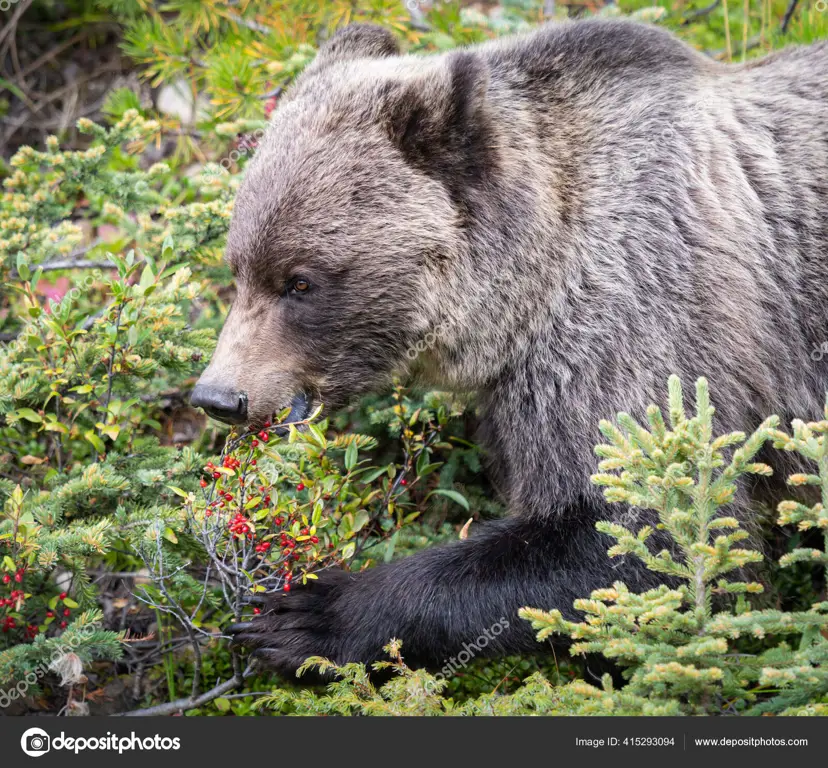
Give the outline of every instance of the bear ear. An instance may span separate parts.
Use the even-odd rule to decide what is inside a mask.
[[[379,26],[370,24],[352,24],[338,30],[329,40],[322,45],[313,63],[314,69],[322,68],[334,63],[363,58],[376,58],[400,55],[401,51],[398,41],[388,30]]]
[[[441,72],[402,84],[389,93],[384,112],[385,123],[391,139],[411,164],[445,183],[454,197],[460,196],[469,184],[479,181],[486,172],[494,167],[492,134],[487,101],[489,74],[484,61],[473,53],[462,51],[448,55]]]

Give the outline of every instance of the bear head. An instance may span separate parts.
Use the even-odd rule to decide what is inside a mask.
[[[314,402],[337,408],[353,396],[379,387],[410,364],[412,348],[439,323],[440,307],[453,301],[455,265],[463,257],[469,190],[484,183],[492,151],[487,118],[488,73],[482,57],[464,50],[437,56],[401,56],[396,40],[386,30],[369,25],[352,25],[334,35],[278,105],[236,196],[225,256],[235,276],[237,293],[210,363],[194,389],[192,402],[220,420],[257,425],[293,403],[292,419],[302,418]]]

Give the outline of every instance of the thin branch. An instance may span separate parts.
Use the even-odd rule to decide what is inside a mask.
[[[746,51],[749,51],[761,45],[762,41],[761,34],[756,34],[747,41]],[[721,50],[708,52],[709,56],[715,59],[720,60],[728,57],[729,52],[728,49],[719,49]]]
[[[258,98],[262,99],[268,99],[274,97],[279,97],[284,90],[284,86],[281,85],[277,87],[270,90],[263,94]]]
[[[681,26],[687,26],[701,18],[709,14],[717,8],[721,4],[721,0],[714,0],[712,3],[705,7],[693,11],[686,16],[681,22]]]
[[[201,706],[210,702],[228,692],[238,689],[243,685],[246,674],[237,672],[232,678],[195,698],[191,697],[181,698],[171,702],[139,710],[123,713],[119,716],[129,717],[134,716],[160,716],[178,714]]]
[[[42,65],[46,63],[87,36],[89,30],[87,28],[74,35],[40,56],[33,62],[24,68],[19,74],[16,81],[19,86],[23,83],[23,79],[35,71]]]
[[[418,31],[427,32],[431,32],[431,27],[426,20],[425,16],[418,3],[408,0],[405,4],[410,16],[410,24],[412,28]]]
[[[17,24],[20,18],[27,9],[32,4],[33,0],[23,0],[18,6],[7,24],[0,32],[0,42],[3,42],[9,34],[13,35],[16,34]]]
[[[57,260],[45,263],[39,266],[44,272],[71,269],[116,269],[116,265],[109,261],[77,260],[68,260]]]
[[[787,32],[788,27],[796,11],[799,1],[800,0],[790,0],[789,4],[784,15],[781,26],[781,31],[783,34]]]
[[[103,412],[105,417],[110,404],[112,394],[114,379],[114,366],[117,349],[117,341],[120,325],[122,315],[125,304],[120,302],[117,308],[117,313],[115,321],[115,331],[110,353],[107,371],[108,384],[105,402],[103,405]]]

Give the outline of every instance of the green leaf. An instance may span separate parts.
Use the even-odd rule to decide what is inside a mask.
[[[171,257],[174,249],[174,241],[172,235],[167,235],[164,239],[162,245],[161,251],[162,259],[166,260],[169,257]]]
[[[383,558],[384,562],[388,563],[392,560],[396,545],[399,538],[400,531],[398,529],[389,539],[387,543],[386,550]]]
[[[348,445],[345,454],[345,466],[347,470],[351,470],[356,465],[358,456],[358,451],[355,440]]]
[[[388,467],[369,468],[365,468],[364,470],[359,470],[354,475],[359,474],[361,481],[367,484],[369,484],[388,471]]]
[[[463,495],[456,491],[448,489],[436,489],[427,495],[425,500],[436,494],[444,496],[461,505],[467,512],[471,509],[467,500]]]
[[[24,280],[28,280],[31,274],[25,254],[22,252],[17,252],[16,265],[19,276]]]
[[[230,700],[224,697],[220,697],[216,699],[215,698],[214,703],[217,709],[222,712],[226,712],[230,710],[231,704]]]
[[[105,425],[99,428],[101,433],[107,436],[112,440],[116,440],[120,432],[120,426],[116,424],[110,425]]]
[[[368,523],[370,519],[370,514],[364,509],[359,511],[355,514],[352,530],[355,533],[359,531]]]
[[[349,559],[353,556],[355,552],[356,546],[355,542],[349,542],[342,550],[341,552],[344,559]]]
[[[65,606],[71,609],[76,609],[80,606],[76,601],[69,597],[65,597],[63,601]]]
[[[98,435],[97,435],[91,430],[87,430],[84,434],[85,439],[90,442],[97,452],[101,454],[105,453],[105,446],[103,442]]]
[[[311,525],[318,526],[321,521],[321,518],[324,504],[320,498],[314,504],[311,520]]]
[[[141,276],[139,283],[139,288],[146,290],[149,286],[153,284],[155,277],[152,269],[149,263],[146,263]]]
[[[33,410],[29,408],[20,408],[14,412],[17,418],[24,419],[33,423],[42,423],[42,417]]]

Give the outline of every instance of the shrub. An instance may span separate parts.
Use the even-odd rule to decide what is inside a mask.
[[[325,696],[277,691],[258,704],[298,713],[381,714],[512,714],[527,713],[642,715],[803,713],[824,711],[828,689],[828,640],[820,633],[828,627],[828,602],[815,603],[808,611],[753,610],[748,596],[762,591],[762,584],[742,580],[738,572],[763,558],[759,552],[737,546],[749,537],[736,518],[725,514],[737,491],[737,480],[746,475],[769,475],[772,469],[754,458],[767,441],[818,463],[818,474],[794,474],[788,481],[793,486],[819,486],[824,500],[810,507],[790,500],[779,504],[780,523],[828,530],[823,504],[828,492],[828,404],[823,421],[807,424],[795,421],[793,437],[777,429],[778,419],[771,416],[750,437],[738,432],[713,437],[713,412],[704,378],[696,383],[696,415],[686,416],[679,379],[670,378],[668,422],[656,405],[648,408],[648,429],[623,412],[614,424],[603,420],[599,427],[609,442],[595,448],[601,461],[593,482],[604,487],[607,500],[657,512],[660,549],[650,546],[656,530],[645,525],[634,531],[618,523],[599,522],[597,528],[616,540],[607,555],[638,557],[650,569],[675,582],[638,594],[619,581],[573,603],[584,619],[570,622],[557,610],[522,609],[519,614],[538,630],[538,641],[564,635],[573,655],[600,655],[622,669],[623,683],[619,688],[607,672],[600,688],[581,680],[557,687],[536,673],[518,691],[504,697],[490,694],[459,704],[439,696],[446,683],[404,665],[399,640],[387,646],[392,661],[373,665],[376,671],[390,668],[396,675],[377,690],[363,665],[336,667],[322,658],[309,659],[307,665],[340,674]],[[797,549],[783,558],[783,567],[802,560],[826,566],[826,551]],[[758,639],[763,647],[756,652],[749,646]]]

